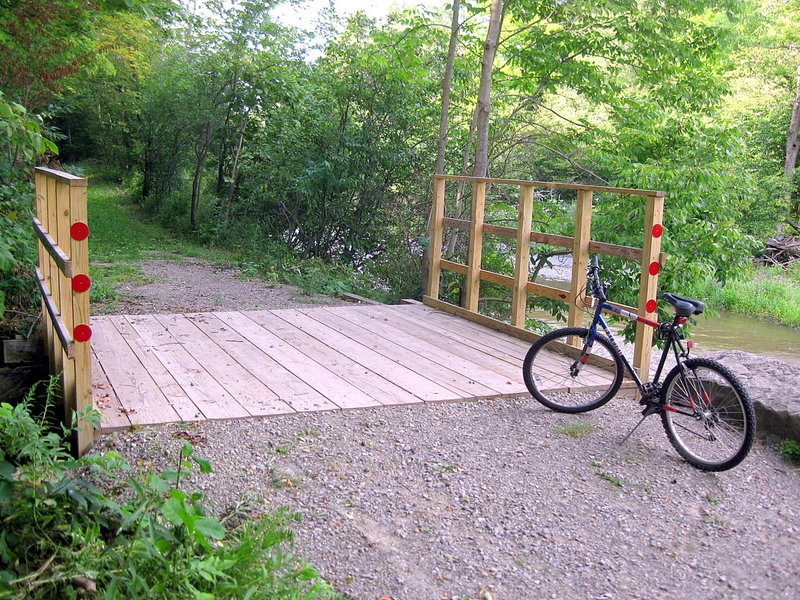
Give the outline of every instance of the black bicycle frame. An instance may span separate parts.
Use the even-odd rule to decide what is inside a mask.
[[[639,388],[644,393],[645,382],[643,382],[622,352],[613,334],[601,313],[605,310],[652,327],[657,330],[667,330],[667,342],[664,347],[653,381],[659,381],[662,372],[670,349],[674,351],[677,363],[680,363],[680,356],[685,355],[685,350],[680,342],[676,329],[680,322],[678,318],[669,326],[663,328],[661,324],[610,304],[603,299],[599,299],[582,354],[587,353],[593,344],[597,334],[597,324],[600,324],[615,350],[617,351],[625,366]]]

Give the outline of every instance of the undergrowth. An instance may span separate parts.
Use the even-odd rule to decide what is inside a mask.
[[[691,292],[709,303],[712,308],[729,310],[744,315],[769,319],[791,326],[800,327],[800,265],[788,268],[776,267],[754,267],[746,278],[729,282],[723,287],[707,285]]]
[[[122,187],[109,182],[92,180],[88,190],[89,198],[89,217],[91,225],[90,247],[93,275],[93,301],[112,303],[116,300],[115,285],[122,282],[138,282],[143,276],[138,268],[128,265],[126,272],[115,268],[118,264],[140,261],[149,257],[179,259],[186,256],[197,257],[219,263],[236,265],[245,276],[257,277],[269,282],[292,284],[308,292],[335,296],[349,292],[384,301],[393,299],[388,289],[382,289],[368,276],[347,265],[327,262],[317,258],[305,259],[297,257],[284,244],[256,231],[206,231],[202,229],[195,233],[179,228],[169,229],[155,219],[142,215],[130,200],[129,195]]]
[[[135,476],[116,452],[74,460],[67,451],[68,429],[54,430],[47,424],[56,386],[47,385],[43,416],[34,417],[35,396],[30,392],[18,405],[0,404],[0,541],[0,598],[58,600],[71,598],[194,600],[231,599],[315,600],[340,598],[315,570],[292,556],[287,548],[292,538],[291,523],[297,516],[284,510],[230,528],[206,512],[202,494],[180,490],[180,481],[194,471],[210,472],[212,468],[188,443],[182,448],[174,470]]]

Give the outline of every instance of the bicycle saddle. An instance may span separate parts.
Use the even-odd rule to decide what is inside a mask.
[[[686,317],[697,314],[701,314],[704,310],[704,302],[680,297],[674,294],[664,292],[661,297],[668,302],[675,309],[677,317]]]

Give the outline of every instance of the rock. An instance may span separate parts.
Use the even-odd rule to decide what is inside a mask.
[[[800,441],[800,398],[797,393],[800,382],[800,368],[776,359],[733,350],[725,350],[713,353],[708,357],[720,362],[727,367],[738,377],[750,396],[756,410],[758,433],[761,437],[771,435]]]

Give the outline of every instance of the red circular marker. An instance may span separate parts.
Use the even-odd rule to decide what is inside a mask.
[[[647,313],[652,313],[656,311],[657,309],[657,304],[656,300],[652,299],[648,301],[647,301],[645,309],[646,308]]]
[[[660,265],[659,263],[654,261],[649,266],[649,273],[654,276],[658,274],[660,271]]]
[[[89,235],[90,231],[88,225],[82,222],[75,222],[70,229],[70,234],[72,238],[77,241],[82,241],[86,239]]]
[[[91,280],[87,275],[83,274],[78,274],[72,278],[71,283],[73,291],[77,293],[82,293],[87,291],[91,286]]]
[[[73,333],[74,340],[78,342],[86,342],[90,340],[92,336],[92,332],[91,327],[85,324],[82,324],[75,327]]]
[[[652,236],[658,238],[659,236],[660,238],[663,233],[663,226],[660,224],[655,224],[652,229]]]

